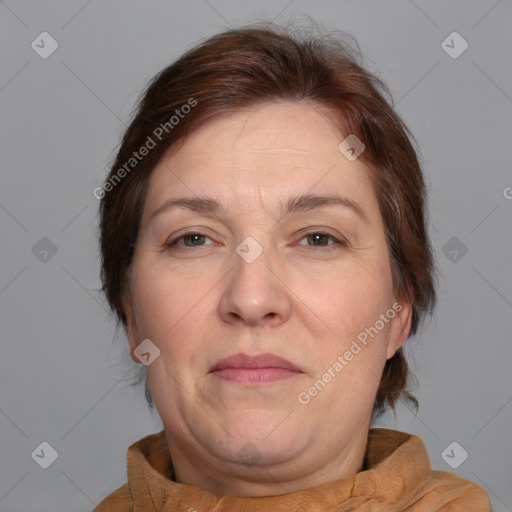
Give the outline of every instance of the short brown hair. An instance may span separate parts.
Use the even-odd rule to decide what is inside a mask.
[[[435,303],[434,269],[431,248],[425,224],[425,186],[412,135],[394,110],[389,91],[382,81],[359,65],[360,54],[338,37],[306,35],[269,24],[225,31],[212,37],[186,53],[152,79],[143,93],[132,121],[125,133],[119,150],[101,192],[100,217],[101,274],[102,288],[117,319],[125,326],[127,319],[122,299],[127,296],[130,272],[142,213],[151,173],[167,149],[192,131],[202,122],[221,113],[260,103],[282,100],[307,101],[313,106],[326,108],[333,113],[343,135],[355,134],[366,146],[359,158],[368,165],[384,223],[396,296],[412,303],[411,335],[415,334],[422,318],[433,310]],[[400,349],[385,364],[373,411],[380,415],[388,404],[394,411],[396,401],[402,394],[418,406],[417,400],[405,389],[409,374],[408,363]],[[152,403],[146,382],[146,396],[151,407]],[[151,146],[149,151],[140,150]]]

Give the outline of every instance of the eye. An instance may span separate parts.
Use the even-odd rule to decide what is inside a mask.
[[[344,241],[341,241],[329,233],[320,231],[311,231],[304,236],[299,243],[299,245],[309,245],[312,247],[320,247],[341,246],[346,245]],[[301,243],[304,239],[307,243]],[[332,241],[332,243],[328,242]]]
[[[204,241],[209,240],[213,242],[210,238],[203,234],[198,232],[189,232],[167,242],[165,246],[169,249],[177,249],[199,247],[207,244]],[[183,241],[183,244],[179,243]]]
[[[207,245],[218,244],[210,238],[199,232],[188,232],[168,241],[165,245],[167,250],[186,250]],[[294,245],[306,245],[315,248],[327,248],[327,250],[346,245],[345,241],[340,240],[333,235],[323,231],[312,231],[306,234]],[[209,239],[210,243],[206,243]]]

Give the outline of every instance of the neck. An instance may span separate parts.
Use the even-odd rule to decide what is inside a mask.
[[[266,464],[263,457],[253,464],[244,464],[227,461],[214,456],[204,457],[205,451],[203,447],[197,450],[192,447],[184,447],[184,443],[174,443],[170,436],[166,435],[167,441],[172,457],[176,482],[197,487],[207,491],[218,497],[228,496],[245,497],[253,497],[270,496],[287,494],[352,476],[362,470],[369,427],[362,429],[345,443],[333,458],[332,451],[326,450],[322,455],[305,453],[290,460],[284,460],[278,463]]]

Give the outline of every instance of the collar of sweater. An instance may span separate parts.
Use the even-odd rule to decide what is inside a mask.
[[[460,510],[467,512],[489,512],[490,508],[488,496],[481,487],[450,473],[432,470],[426,448],[418,436],[388,429],[372,428],[369,432],[364,464],[366,469],[352,476],[288,494],[264,497],[217,497],[211,493],[193,486],[178,483],[173,480],[174,471],[164,431],[150,435],[133,444],[128,450],[128,483],[106,500],[103,504],[129,505],[130,510],[146,512],[180,510],[191,512],[256,512],[267,511],[348,512],[365,510],[375,512],[403,511],[420,512],[454,512]],[[124,510],[129,509],[107,506],[103,509],[100,503],[97,511]]]

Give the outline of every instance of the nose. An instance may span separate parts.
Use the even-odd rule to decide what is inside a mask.
[[[235,252],[233,256],[233,270],[227,274],[226,284],[219,303],[219,313],[224,321],[236,326],[277,326],[287,321],[291,313],[292,305],[290,298],[290,291],[276,265],[272,265],[272,260],[269,250],[265,250],[256,260],[249,263]]]

